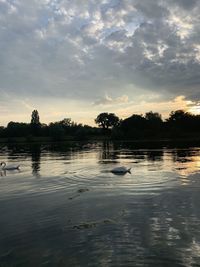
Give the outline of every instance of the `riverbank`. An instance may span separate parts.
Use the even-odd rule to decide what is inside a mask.
[[[28,137],[10,137],[0,138],[0,143],[46,143],[57,142],[61,142],[80,141],[106,141],[111,140],[109,137],[101,135],[102,136],[90,136],[82,138],[78,138],[75,136],[66,136],[60,139],[58,139],[50,137],[32,137],[34,136]]]
[[[112,141],[116,143],[122,143],[126,142],[131,143],[137,147],[146,146],[150,147],[167,146],[172,145],[173,147],[178,146],[185,146],[183,145],[192,146],[200,146],[200,137],[195,137],[173,138],[160,138],[154,139],[156,138],[134,139],[125,139],[115,140],[108,136],[99,135],[97,136],[88,136],[87,138],[81,139],[82,138],[78,139],[76,137],[70,136],[66,136],[60,140],[57,140],[53,138],[49,137],[18,137],[0,138],[0,144],[8,144],[12,143],[21,144],[26,144],[31,143],[36,144],[57,143],[62,143],[83,142],[107,142]]]

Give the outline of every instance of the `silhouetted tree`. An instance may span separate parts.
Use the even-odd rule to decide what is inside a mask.
[[[65,135],[65,131],[61,124],[60,125],[57,121],[56,123],[50,123],[49,126],[49,133],[52,138],[56,141],[59,141],[63,139]]]
[[[120,127],[123,131],[126,136],[131,137],[138,137],[144,135],[144,131],[147,125],[146,120],[142,115],[133,114],[132,116],[126,119],[121,122],[121,127]]]
[[[38,136],[40,133],[41,125],[38,111],[37,110],[33,110],[31,117],[31,130],[32,134]]]
[[[150,111],[145,114],[145,118],[147,122],[147,131],[149,131],[149,135],[155,134],[153,135],[155,136],[156,134],[156,136],[160,135],[160,130],[162,129],[163,123],[161,115],[162,114],[158,114],[160,113]]]
[[[190,113],[183,110],[177,110],[171,112],[169,117],[166,121],[167,128],[167,132],[171,132],[173,138],[174,137],[186,137],[189,135],[197,135],[200,130],[200,119],[199,115],[195,115]]]
[[[39,114],[37,110],[33,110],[30,123],[9,122],[7,127],[0,127],[0,137],[27,137],[27,140],[34,140],[33,136],[46,136],[51,137],[55,140],[66,140],[66,136],[68,139],[71,137],[76,140],[84,140],[90,138],[92,135],[96,137],[102,135],[102,127],[104,130],[104,134],[105,134],[114,139],[135,138],[176,138],[180,137],[199,138],[200,134],[200,115],[195,115],[183,110],[177,110],[171,112],[168,119],[164,121],[159,113],[151,111],[146,113],[144,116],[135,114],[128,118],[121,120],[113,113],[100,113],[95,120],[96,123],[100,128],[84,125],[74,122],[69,118],[65,118],[61,121],[53,122],[48,125],[40,123]]]
[[[31,124],[34,125],[40,125],[40,123],[39,114],[37,110],[33,110],[31,117]]]
[[[30,128],[29,124],[26,123],[12,122],[13,121],[9,122],[6,129],[5,130],[7,136],[10,137],[21,137],[28,136],[30,133]]]
[[[165,121],[167,121],[168,125],[174,128],[190,130],[188,127],[192,127],[193,122],[195,118],[195,116],[188,112],[186,112],[183,110],[176,110],[171,112],[169,118]]]
[[[50,135],[49,134],[49,128],[47,124],[41,123],[40,126],[40,135],[45,137],[46,136]]]
[[[190,114],[192,113],[186,112],[183,110],[175,110],[177,111],[172,111],[170,114],[169,118],[166,120],[169,122],[183,122],[189,119],[194,115]]]
[[[63,129],[65,134],[70,134],[71,132],[72,123],[71,118],[64,118],[64,119],[58,122],[58,123]]]
[[[62,126],[66,127],[70,127],[72,123],[71,118],[65,118],[59,122]]]
[[[118,125],[119,123],[119,118],[113,113],[100,113],[95,120],[96,125],[97,124],[104,129],[106,129],[114,127]]]
[[[2,126],[0,126],[0,137],[4,137],[5,133],[5,128]]]
[[[161,114],[158,114],[160,113],[149,111],[151,112],[147,112],[145,115],[145,119],[150,122],[153,123],[162,123],[162,118]]]

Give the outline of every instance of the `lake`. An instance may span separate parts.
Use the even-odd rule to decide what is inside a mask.
[[[101,267],[114,266],[200,266],[200,147],[190,147],[184,146],[177,148],[168,146],[155,148],[139,147],[132,143],[124,142],[113,143],[109,142],[77,143],[68,144],[24,145],[0,145],[0,160],[12,164],[20,164],[20,170],[8,171],[0,171],[0,267],[18,266],[22,267],[59,266],[82,266]],[[120,166],[131,167],[131,172],[124,175],[116,175],[110,172],[112,168]]]

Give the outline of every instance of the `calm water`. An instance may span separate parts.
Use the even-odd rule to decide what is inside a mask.
[[[21,163],[21,171],[0,172],[0,267],[18,266],[22,267],[59,266],[106,266],[200,266],[200,148],[196,147],[188,148],[175,148],[139,149],[128,143],[104,143],[76,144],[71,145],[42,145],[0,146],[0,161],[5,161],[12,164]],[[132,173],[124,175],[114,175],[110,171],[113,167],[121,166],[132,167]]]

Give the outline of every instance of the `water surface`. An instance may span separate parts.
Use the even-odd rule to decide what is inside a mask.
[[[14,164],[21,163],[20,171],[0,171],[0,266],[39,266],[154,266],[200,266],[200,211],[199,207],[200,199],[200,147],[175,148],[165,147],[151,149],[145,148],[136,148],[134,144],[128,143],[84,143],[40,145],[0,145],[0,161]],[[132,172],[125,175],[115,175],[109,171],[118,166],[132,167]]]

